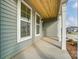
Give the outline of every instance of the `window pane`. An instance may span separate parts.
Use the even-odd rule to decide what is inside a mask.
[[[29,20],[31,16],[31,11],[27,6],[22,3],[21,4],[21,17],[23,18],[27,18]]]
[[[37,14],[36,19],[36,23],[39,24],[40,22],[40,18]]]
[[[30,35],[30,23],[22,21],[21,22],[21,37],[31,36]]]
[[[40,32],[40,28],[38,24],[36,27],[36,34],[39,34]]]

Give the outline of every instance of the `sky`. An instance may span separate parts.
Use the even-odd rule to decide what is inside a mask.
[[[68,0],[67,5],[67,9],[66,13],[67,11],[67,17],[66,24],[67,28],[69,26],[77,26],[77,20],[78,22],[77,17],[77,0]]]

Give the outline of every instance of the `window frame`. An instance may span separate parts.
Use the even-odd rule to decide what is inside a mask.
[[[41,17],[36,11],[35,13],[35,36],[40,36],[41,32]],[[38,25],[37,22],[36,16],[38,15],[40,19],[40,23]],[[39,34],[37,34],[37,24],[39,27]]]
[[[32,38],[32,8],[23,0],[18,0],[17,3],[17,42],[21,42]],[[30,36],[27,36],[22,38],[21,35],[21,21],[24,21],[30,23]],[[23,3],[25,5],[27,5],[25,6],[31,10],[31,13],[30,20],[28,21],[21,18],[21,3]]]

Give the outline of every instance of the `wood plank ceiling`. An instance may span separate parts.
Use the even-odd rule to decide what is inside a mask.
[[[29,0],[30,4],[36,9],[36,12],[37,10],[42,17],[43,18],[48,18],[57,17],[59,11],[60,1],[62,0]]]

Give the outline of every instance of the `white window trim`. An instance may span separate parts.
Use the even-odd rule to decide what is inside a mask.
[[[18,0],[17,5],[17,42],[21,42],[32,38],[32,8],[23,0]],[[25,37],[21,38],[21,27],[20,29],[21,23],[20,24],[21,20],[23,21],[25,20],[22,20],[21,15],[21,2],[25,4],[31,11],[31,15],[30,22],[31,26],[30,24],[30,36]],[[28,22],[28,21],[27,20],[27,22]]]
[[[41,24],[41,17],[36,11],[35,13],[35,36],[40,36],[41,32],[41,28],[39,29],[40,31],[38,35],[36,32],[38,31],[36,29],[37,25],[42,25]],[[36,21],[36,16],[37,14],[40,18],[40,24],[37,24]],[[40,27],[41,27],[42,26],[40,26]]]

